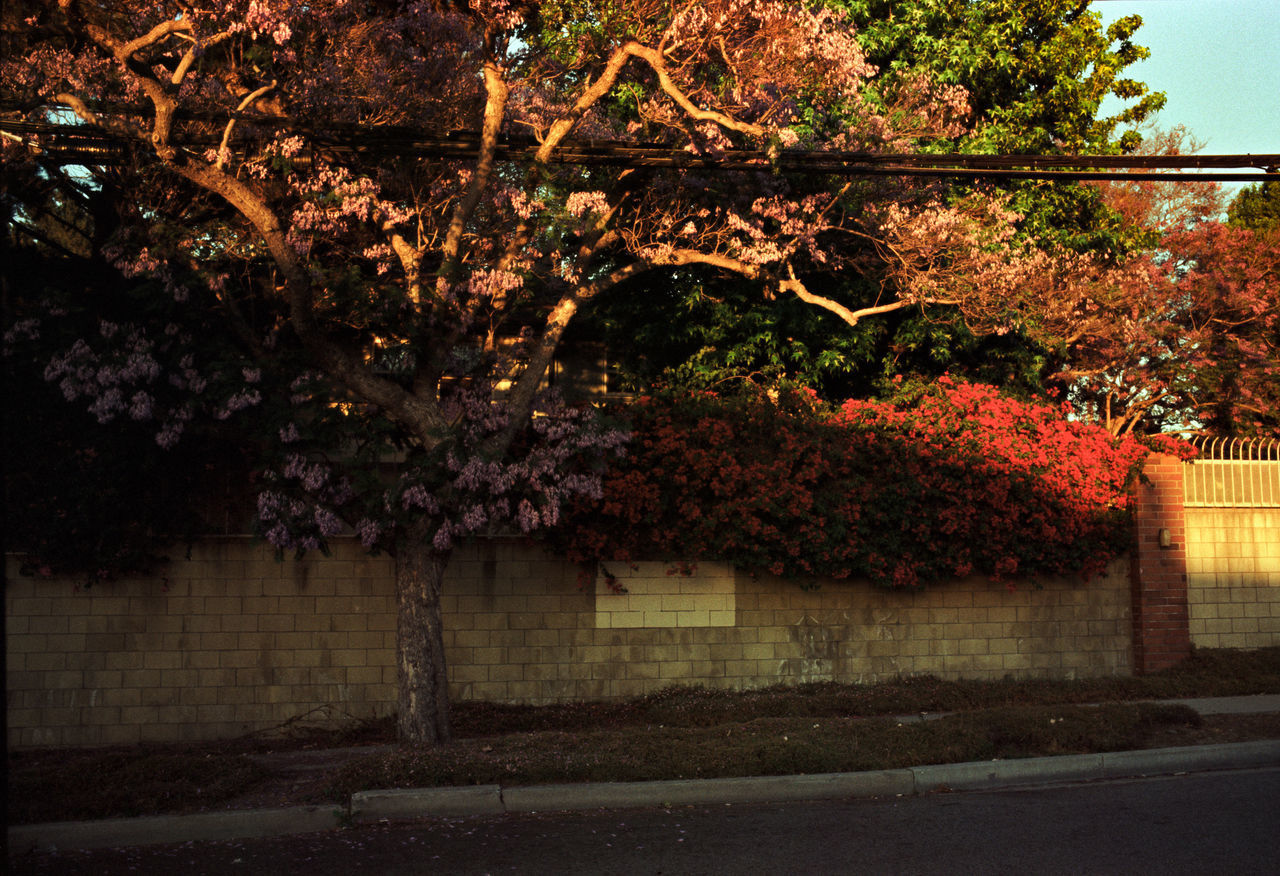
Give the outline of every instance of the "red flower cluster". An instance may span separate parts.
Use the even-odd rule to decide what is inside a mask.
[[[630,410],[634,433],[627,458],[614,463],[605,480],[604,500],[571,514],[554,538],[574,559],[711,559],[729,561],[741,569],[795,577],[865,577],[889,587],[910,587],[976,573],[997,577],[1098,573],[1127,547],[1129,486],[1148,450],[1135,440],[1114,440],[1104,429],[1067,419],[1060,408],[1002,397],[994,388],[944,379],[910,403],[851,401],[833,411],[800,394],[779,399],[670,396],[644,399]]]

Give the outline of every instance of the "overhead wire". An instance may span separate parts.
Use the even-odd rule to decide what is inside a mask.
[[[699,154],[665,143],[610,140],[570,139],[558,146],[549,163],[586,166],[603,165],[627,168],[661,167],[715,171],[790,171],[842,176],[903,176],[1088,181],[1260,182],[1275,179],[1280,169],[1280,154],[1141,156],[1098,156],[1059,154],[970,154],[877,153],[850,151],[729,149]],[[479,156],[479,134],[465,130],[441,135],[403,127],[354,124],[327,126],[322,130],[284,117],[237,113],[232,116],[291,130],[307,139],[312,155],[468,160]],[[87,123],[71,124],[0,117],[0,134],[46,160],[60,164],[112,165],[130,162],[132,150],[146,146]],[[532,136],[512,136],[498,141],[495,158],[511,162],[531,162],[540,144]],[[217,148],[218,136],[176,138],[173,145],[189,149]],[[226,120],[227,113],[187,112],[187,118]],[[137,110],[126,110],[120,114],[135,115]]]

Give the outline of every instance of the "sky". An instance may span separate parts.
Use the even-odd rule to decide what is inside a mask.
[[[1151,50],[1150,58],[1129,68],[1124,75],[1146,83],[1152,91],[1164,91],[1168,99],[1156,122],[1162,129],[1184,124],[1204,145],[1201,154],[1280,154],[1280,0],[1092,0],[1091,9],[1101,14],[1105,25],[1131,13],[1142,16],[1143,23],[1133,40]]]

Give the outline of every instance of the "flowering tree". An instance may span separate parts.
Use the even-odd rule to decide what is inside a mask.
[[[728,378],[798,379],[830,398],[894,392],[893,376],[906,373],[928,381],[947,371],[1028,391],[1039,391],[1054,365],[1054,352],[1003,319],[998,334],[949,303],[994,277],[1003,290],[1013,285],[989,258],[983,276],[963,273],[978,266],[973,251],[916,238],[913,254],[932,251],[931,266],[949,268],[930,277],[933,304],[894,288],[902,263],[871,223],[863,236],[846,235],[844,246],[865,249],[857,270],[822,280],[823,296],[843,302],[849,312],[894,305],[850,326],[841,316],[783,295],[762,303],[753,291],[706,273],[684,271],[645,287],[642,294],[617,294],[601,303],[601,323],[627,377],[644,387],[656,377],[694,386],[710,386]],[[1162,105],[1164,97],[1129,77],[1131,66],[1149,53],[1135,42],[1142,19],[1132,15],[1105,27],[1098,13],[1076,0],[830,0],[854,20],[865,57],[878,67],[870,99],[888,99],[920,78],[962,87],[969,94],[972,121],[953,137],[929,143],[929,150],[1001,154],[1052,153],[1109,155],[1133,149],[1140,136],[1131,129]],[[1004,194],[996,215],[1016,214],[1016,233],[1070,253],[1127,251],[1135,242],[1134,227],[1119,223],[1097,189],[1086,184],[1004,181],[995,184]],[[984,197],[973,197],[973,184],[962,179],[915,188],[917,199],[864,185],[853,190],[872,202],[914,212],[914,231],[950,227],[970,239],[999,240],[1007,229],[982,226],[995,217]],[[654,321],[654,310],[681,312],[677,326]],[[962,209],[955,213],[918,210],[929,203]],[[948,278],[961,278],[961,289],[942,289]],[[1116,111],[1103,111],[1107,97],[1118,98]]]
[[[813,175],[774,174],[767,161],[723,175],[649,167],[587,168],[556,163],[571,137],[647,141],[710,157],[730,145],[772,152],[799,143],[816,148],[899,150],[960,131],[965,94],[920,78],[872,103],[863,92],[872,73],[844,19],[829,11],[760,0],[512,4],[504,0],[393,4],[344,0],[129,4],[60,2],[8,4],[3,78],[34,119],[72,118],[129,145],[126,167],[88,169],[94,185],[122,193],[103,230],[102,255],[155,306],[66,348],[49,363],[47,376],[100,417],[153,422],[158,443],[172,445],[197,420],[262,408],[275,450],[257,502],[264,533],[279,548],[312,549],[351,526],[368,546],[394,554],[398,600],[399,730],[406,741],[437,741],[451,735],[439,603],[444,568],[458,539],[493,529],[531,532],[555,521],[566,498],[599,491],[599,460],[619,448],[624,436],[544,392],[547,369],[574,318],[602,293],[653,272],[695,268],[732,275],[829,310],[844,308],[809,280],[847,265],[833,241],[847,234],[878,234],[896,215],[861,216],[856,188]],[[407,155],[387,144],[469,130],[443,158]],[[192,313],[226,339],[218,355],[203,354]],[[504,137],[532,142],[531,162],[503,161]],[[6,142],[6,163],[41,162],[26,149]]]

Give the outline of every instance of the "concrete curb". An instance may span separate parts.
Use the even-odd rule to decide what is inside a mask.
[[[351,820],[357,824],[416,817],[424,813],[440,816],[454,816],[500,814],[505,812],[501,787],[496,784],[479,786],[375,790],[354,793],[351,799]]]
[[[38,850],[115,847],[194,841],[238,839],[322,831],[353,823],[527,812],[734,803],[753,803],[914,795],[946,790],[976,790],[1078,781],[1164,775],[1206,770],[1280,766],[1280,739],[1251,742],[1011,760],[934,765],[875,772],[620,783],[584,783],[503,788],[493,785],[467,787],[367,791],[353,795],[350,808],[316,806],[112,820],[12,826],[8,829],[10,856]]]
[[[728,803],[771,802],[912,794],[912,780],[908,770],[874,772],[658,781],[630,783],[597,783],[550,785],[507,788],[503,790],[503,801],[507,812],[521,812]]]

